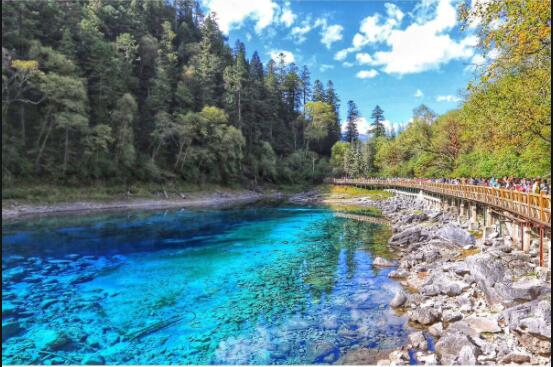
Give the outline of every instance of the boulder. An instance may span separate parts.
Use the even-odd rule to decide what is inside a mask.
[[[533,301],[512,307],[503,311],[502,318],[505,323],[514,334],[522,345],[532,352],[543,355],[549,355],[551,351],[551,295]]]
[[[500,303],[507,307],[532,300],[544,294],[550,293],[550,289],[547,283],[535,278],[522,277],[526,274],[530,273],[533,269],[529,263],[530,258],[526,254],[519,252],[514,252],[510,254],[506,254],[495,250],[490,251],[476,255],[467,257],[466,262],[471,274],[482,290],[489,305],[494,305]],[[517,278],[520,278],[516,283],[512,280]]]
[[[412,243],[419,242],[421,235],[421,228],[417,226],[411,227],[406,229],[401,232],[394,235],[389,239],[389,244],[395,246],[404,246],[408,245]]]
[[[463,291],[460,285],[456,282],[453,282],[443,286],[442,292],[446,295],[451,297],[460,295]]]
[[[378,256],[373,260],[373,265],[379,267],[393,267],[394,265],[394,263],[393,262]]]
[[[395,295],[393,299],[391,300],[390,305],[391,307],[396,308],[403,306],[407,300],[407,298],[403,291],[398,291]]]
[[[456,310],[447,310],[443,312],[442,319],[445,322],[451,323],[462,319],[463,317],[462,313]]]
[[[440,312],[432,307],[423,307],[410,311],[409,319],[423,325],[429,325],[434,323],[439,320],[440,316]]]
[[[497,333],[501,332],[501,328],[499,327],[498,322],[496,318],[491,315],[487,317],[482,317],[472,316],[465,318],[465,322],[474,330],[479,333]]]
[[[388,359],[389,360],[391,365],[404,365],[409,363],[410,359],[408,353],[405,351],[398,350],[390,353]]]
[[[439,322],[432,325],[428,328],[428,332],[433,336],[435,337],[439,337],[442,335],[443,331],[443,326],[442,322]]]
[[[501,364],[517,363],[521,364],[524,363],[529,363],[531,359],[531,355],[529,353],[522,351],[518,350],[514,350],[502,358],[500,361]]]
[[[409,276],[409,272],[405,270],[401,269],[397,269],[389,273],[388,276],[390,278],[396,279],[400,279],[405,278]]]
[[[472,365],[476,365],[477,357],[475,354],[475,348],[472,346],[467,345],[463,345],[457,357],[456,362],[460,365],[466,365],[464,366]]]
[[[425,351],[428,349],[428,344],[424,335],[421,331],[411,333],[408,337],[410,346],[413,348]]]
[[[440,294],[441,292],[441,290],[439,286],[432,284],[428,284],[430,285],[425,285],[421,290],[421,294],[423,294],[425,296],[435,296]]]
[[[426,354],[418,353],[417,356],[417,361],[422,364],[427,365],[432,365],[430,366],[438,365],[438,362],[435,353]]]
[[[475,242],[475,238],[467,231],[454,225],[450,224],[446,224],[446,225],[439,229],[436,233],[439,237],[443,239],[459,246],[473,245]]]
[[[455,362],[466,362],[472,359],[472,357],[477,358],[479,353],[478,349],[470,340],[467,336],[461,333],[456,331],[452,332],[446,332],[435,345],[436,353],[442,365],[451,365]],[[460,363],[465,365],[476,364],[474,363]]]

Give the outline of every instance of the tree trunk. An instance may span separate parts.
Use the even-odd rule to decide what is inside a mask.
[[[187,148],[184,155],[183,159],[181,161],[180,168],[182,171],[183,165],[184,167],[185,160],[186,160],[189,149],[189,147],[187,147]]]
[[[38,171],[40,161],[50,133],[52,129],[52,125],[49,125],[48,130],[47,128],[46,134],[43,141],[41,145],[35,161],[35,170]]]
[[[152,153],[152,157],[151,157],[153,162],[155,162],[155,159],[157,155],[162,144],[162,141],[160,141],[154,149]]]
[[[66,173],[68,160],[69,148],[69,129],[70,128],[66,127],[65,132],[65,137],[64,152],[63,171],[63,175],[67,174]]]
[[[176,170],[179,165],[182,153],[183,147],[184,147],[184,143],[181,143],[179,146],[179,151],[177,155],[177,159],[175,163],[174,167]]]

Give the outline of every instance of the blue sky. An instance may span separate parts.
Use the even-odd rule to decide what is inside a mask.
[[[219,25],[228,38],[231,47],[238,38],[245,43],[249,57],[256,49],[264,62],[281,50],[300,67],[307,64],[312,74],[312,80],[333,81],[342,103],[340,117],[345,121],[347,100],[355,100],[364,119],[358,121],[360,133],[366,133],[372,110],[377,103],[384,109],[388,126],[408,123],[413,109],[423,102],[439,114],[454,108],[459,104],[468,81],[474,78],[474,65],[482,64],[483,60],[475,47],[478,40],[471,29],[462,32],[456,16],[457,0],[383,1],[375,0],[337,1],[321,0],[299,1],[255,0],[202,0],[203,10],[216,12]]]

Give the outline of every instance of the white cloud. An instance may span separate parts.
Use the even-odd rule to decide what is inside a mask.
[[[365,18],[361,21],[360,28],[360,32],[355,34],[352,42],[354,47],[358,49],[366,45],[385,41],[389,36],[394,28],[399,27],[404,16],[403,12],[395,5],[390,3],[386,3],[385,6],[387,14],[387,17],[385,21],[381,23],[382,17],[379,13]]]
[[[401,22],[404,16],[404,14],[397,6],[397,5],[390,3],[385,3],[384,5],[386,9],[387,14],[389,18],[394,19],[398,22]]]
[[[246,19],[250,18],[256,21],[255,28],[256,32],[260,32],[273,22],[277,9],[279,8],[277,4],[271,0],[258,0],[254,1],[234,0],[204,0],[204,4],[210,11],[215,13],[220,28],[226,35],[232,28],[240,28]]]
[[[272,50],[268,52],[270,56],[274,61],[278,62],[279,58],[280,58],[280,54],[284,54],[284,62],[287,64],[295,62],[295,59],[293,53],[289,51],[284,50],[280,50],[276,49],[278,50]]]
[[[356,51],[356,48],[352,47],[344,49],[343,49],[339,51],[335,54],[334,59],[338,61],[342,61],[345,60],[349,53]]]
[[[321,43],[325,45],[327,48],[331,48],[332,43],[339,41],[343,38],[342,32],[343,30],[343,26],[337,24],[326,27],[323,27],[321,34],[322,38],[321,39]]]
[[[248,40],[249,42],[252,38],[252,37],[251,33],[247,32],[246,35],[247,42]]]
[[[334,65],[328,64],[321,64],[319,68],[319,70],[322,72],[326,72],[324,71],[329,70],[334,69]]]
[[[436,101],[439,102],[457,102],[462,101],[462,98],[456,96],[450,95],[441,95],[436,97]]]
[[[343,66],[347,68],[353,67],[355,64],[351,62],[346,62],[348,61],[344,62],[343,61],[342,66]]]
[[[378,71],[374,69],[370,69],[372,70],[365,70],[359,71],[356,75],[357,78],[363,79],[372,78],[378,75]]]
[[[422,98],[424,95],[424,93],[419,89],[417,89],[414,95],[414,97],[418,98]]]
[[[306,34],[310,32],[313,28],[313,27],[309,22],[309,20],[304,20],[301,26],[294,26],[291,31],[291,34],[293,38],[294,38],[296,43],[300,44],[306,41]]]
[[[380,66],[382,71],[386,73],[402,75],[436,69],[453,60],[468,60],[474,55],[474,46],[478,43],[478,38],[474,36],[468,36],[459,41],[453,40],[448,33],[457,23],[456,9],[452,0],[424,0],[421,4],[417,5],[415,21],[404,29],[401,29],[401,23],[404,17],[403,12],[394,4],[385,3],[386,11],[386,16],[377,13],[363,19],[360,25],[359,32],[355,34],[352,40],[352,47],[341,50],[335,56],[335,60],[344,61],[349,53],[361,50],[364,46],[383,44],[389,47],[372,54],[371,65]]]
[[[308,18],[302,21],[300,26],[293,27],[291,31],[291,35],[294,39],[296,43],[300,44],[306,41],[306,35],[314,29],[320,28],[321,43],[330,48],[333,43],[342,40],[344,27],[338,24],[329,25],[327,18],[318,18],[312,22],[310,16]]]
[[[290,8],[290,2],[286,2],[281,14],[280,18],[280,22],[286,26],[286,27],[290,27],[294,22],[296,18],[296,16]]]
[[[371,65],[373,60],[371,56],[367,53],[360,53],[356,54],[356,61],[361,65]]]

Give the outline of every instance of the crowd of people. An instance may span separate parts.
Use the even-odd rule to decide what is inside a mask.
[[[542,193],[548,196],[551,192],[551,186],[550,179],[548,179],[537,177],[533,179],[529,178],[508,177],[498,178],[493,177],[489,178],[415,178],[395,177],[393,178],[376,178],[383,180],[392,181],[407,180],[405,179],[415,180],[421,184],[430,182],[431,183],[443,183],[459,185],[471,185],[491,187],[499,189],[513,190],[521,192],[526,192],[538,194]]]
[[[539,193],[550,194],[550,184],[548,180],[538,177],[533,179],[527,178],[508,177],[498,178],[493,177],[489,178],[448,178],[426,179],[417,179],[423,182],[428,182],[443,183],[465,185],[474,185],[491,187],[501,189],[514,190],[522,192],[527,192],[539,194]]]

